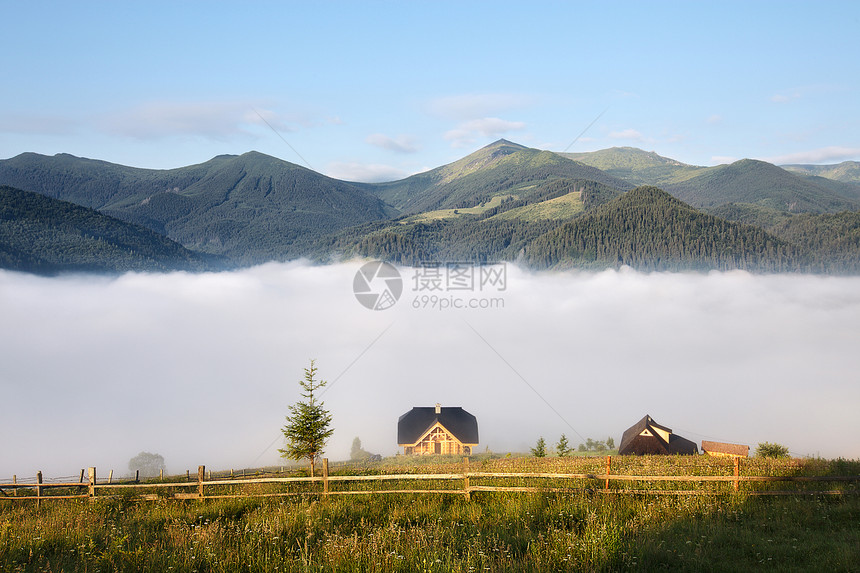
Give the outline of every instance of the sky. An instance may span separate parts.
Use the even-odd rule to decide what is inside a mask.
[[[0,39],[4,88],[0,94],[0,159],[30,151],[45,154],[65,153],[139,167],[172,168],[203,162],[217,155],[260,151],[337,178],[366,181],[393,180],[455,160],[500,138],[544,150],[580,152],[619,146],[638,147],[691,164],[712,165],[750,157],[778,163],[832,163],[860,159],[860,80],[855,67],[860,58],[860,4],[853,2],[424,2],[74,2],[2,2],[5,27]]]
[[[622,432],[647,414],[692,441],[713,440],[754,446],[763,441],[782,443],[796,456],[860,458],[857,373],[860,369],[860,278],[729,273],[638,273],[626,268],[595,273],[533,273],[508,264],[500,281],[474,281],[468,289],[428,291],[414,269],[400,268],[403,291],[391,309],[369,311],[353,295],[354,278],[361,261],[319,267],[292,261],[221,273],[130,273],[115,277],[70,276],[47,278],[0,270],[0,379],[2,386],[0,480],[32,478],[41,469],[47,478],[79,475],[80,469],[93,466],[102,474],[128,475],[127,462],[141,451],[161,454],[171,474],[202,466],[216,470],[279,464],[287,406],[298,401],[304,370],[315,358],[319,378],[328,382],[321,397],[336,430],[325,451],[330,460],[347,460],[353,439],[359,436],[366,451],[391,456],[397,452],[397,418],[415,406],[461,406],[478,418],[480,452],[527,452],[541,436],[554,445],[563,432],[574,446],[588,439],[620,441]],[[472,308],[452,309],[455,299]]]

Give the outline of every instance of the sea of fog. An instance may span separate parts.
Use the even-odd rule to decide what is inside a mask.
[[[360,262],[321,266],[300,263],[268,264],[234,272],[42,277],[0,271],[0,436],[0,480],[35,475],[70,476],[89,466],[126,475],[128,460],[143,450],[162,455],[170,473],[205,465],[213,470],[280,464],[281,431],[289,405],[298,400],[303,369],[315,358],[321,378],[330,381],[322,398],[333,417],[334,434],[325,455],[344,460],[356,435],[368,451],[389,456],[397,452],[397,418],[414,406],[461,406],[478,417],[481,451],[527,451],[541,435],[552,445],[563,432],[574,446],[588,438],[620,440],[622,432],[646,414],[699,444],[704,439],[754,445],[763,441],[784,443],[794,455],[860,458],[860,278],[781,275],[757,276],[742,272],[700,274],[609,272],[533,273],[508,264],[491,277],[469,269],[399,269],[403,290],[397,303],[385,310],[366,309],[353,294]],[[372,290],[394,283],[375,281]]]

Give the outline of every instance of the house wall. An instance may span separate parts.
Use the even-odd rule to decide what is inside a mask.
[[[424,455],[441,454],[439,455],[471,455],[471,446],[463,444],[440,426],[436,425],[421,441],[412,446],[405,446],[404,451],[405,454]]]

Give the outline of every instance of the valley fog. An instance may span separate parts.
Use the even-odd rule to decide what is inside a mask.
[[[298,263],[268,264],[234,272],[153,274],[131,273],[115,277],[67,276],[50,279],[0,270],[0,388],[2,396],[0,479],[31,476],[41,469],[48,476],[72,475],[89,466],[126,475],[128,461],[142,450],[163,455],[169,473],[183,472],[203,464],[214,470],[281,464],[278,452],[288,407],[299,399],[299,382],[312,357],[328,385],[322,398],[333,417],[334,434],[325,453],[332,460],[347,459],[356,435],[367,452],[395,455],[397,418],[414,406],[461,406],[477,417],[481,437],[476,452],[525,452],[542,435],[552,446],[564,432],[574,447],[587,438],[620,440],[622,432],[646,414],[700,445],[703,438],[751,445],[766,441],[783,443],[795,455],[860,458],[860,419],[855,412],[860,399],[860,279],[793,275],[639,273],[632,271],[534,273],[507,264],[504,288],[465,293],[474,300],[497,299],[494,308],[444,309],[423,306],[412,268],[400,268],[404,292],[394,307],[376,312],[361,305],[352,293],[354,277],[362,262],[320,266]]]

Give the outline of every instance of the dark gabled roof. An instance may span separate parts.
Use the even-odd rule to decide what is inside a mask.
[[[694,442],[673,433],[671,429],[657,423],[648,414],[624,432],[618,450],[620,455],[649,453],[676,454],[698,454],[698,447]],[[662,436],[656,431],[658,429],[668,434],[668,441],[664,440]],[[648,429],[652,436],[640,436],[642,431]]]
[[[425,432],[429,430],[437,421],[462,443],[467,444],[475,444],[479,443],[477,421],[475,416],[466,411],[461,407],[440,407],[440,413],[436,414],[436,407],[413,407],[410,411],[399,417],[398,424],[398,444],[415,444]]]

